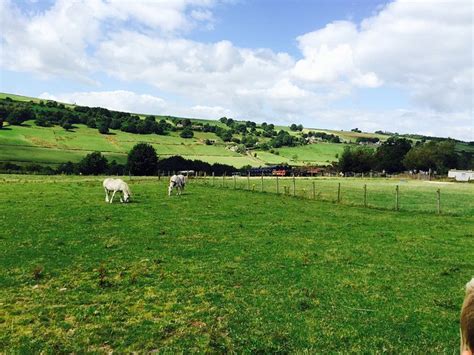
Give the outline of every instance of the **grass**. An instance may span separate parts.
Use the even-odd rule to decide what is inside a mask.
[[[262,193],[213,188],[190,181],[184,196],[167,198],[165,181],[151,179],[130,181],[133,204],[105,204],[100,177],[51,177],[2,175],[0,179],[2,191],[0,195],[2,230],[0,237],[0,352],[128,352],[132,351],[285,352],[363,352],[452,353],[458,350],[458,318],[463,296],[462,288],[474,270],[474,246],[471,214],[447,216],[407,211],[396,212],[347,206]]]
[[[315,144],[293,147],[285,147],[277,149],[281,157],[288,159],[293,164],[301,165],[308,164],[312,164],[327,165],[338,160],[337,156],[341,154],[346,144],[326,143],[318,143],[320,144]]]
[[[294,187],[296,196],[320,201],[337,202],[339,185],[341,186],[339,198],[341,204],[356,206],[364,206],[366,202],[367,207],[384,210],[394,210],[396,206],[396,187],[399,187],[399,209],[403,211],[437,213],[437,192],[439,188],[441,213],[455,215],[463,215],[474,216],[474,185],[467,183],[441,182],[434,182],[419,180],[387,178],[327,178],[323,177],[309,178],[296,178],[294,186],[291,177],[278,178],[278,186],[276,177],[264,177],[263,188],[264,192],[285,194],[285,187],[288,194],[292,196]],[[246,190],[262,191],[262,177],[251,177],[249,181],[246,177],[235,177],[235,188]],[[224,186],[230,188],[234,188],[234,177],[226,177],[224,182],[221,178],[215,178],[214,183],[210,177],[206,180],[198,180],[198,182],[209,186],[220,187]],[[366,188],[366,200],[364,203],[364,184]],[[313,197],[313,182],[315,188]]]
[[[68,161],[76,162],[92,151],[101,151],[108,157],[122,163],[126,161],[127,152],[136,144],[140,142],[144,142],[152,144],[160,157],[167,157],[173,155],[181,155],[186,158],[199,159],[211,163],[218,162],[225,163],[239,167],[246,165],[256,165],[265,164],[262,161],[236,153],[226,148],[224,144],[217,139],[216,145],[207,145],[203,142],[208,138],[216,139],[214,134],[201,132],[192,139],[183,139],[179,137],[177,131],[165,136],[132,134],[120,131],[113,131],[108,135],[100,135],[97,130],[83,125],[78,125],[71,131],[67,131],[58,126],[48,128],[35,126],[33,122],[28,122],[25,126],[9,126],[5,129],[0,130],[0,161],[46,163],[44,164],[56,164]]]

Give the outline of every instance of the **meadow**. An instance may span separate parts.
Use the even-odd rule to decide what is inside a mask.
[[[431,181],[400,177],[386,178],[369,178],[301,177],[296,177],[294,181],[292,177],[279,177],[273,176],[255,177],[237,176],[217,177],[213,178],[209,176],[195,181],[211,187],[225,187],[234,189],[280,194],[327,202],[385,210],[397,210],[397,202],[396,191],[398,187],[398,210],[416,212],[437,213],[455,215],[469,215],[474,216],[474,185],[470,183],[459,183],[447,181]],[[438,190],[439,194],[439,212],[438,209]]]
[[[458,351],[458,320],[465,282],[474,275],[474,238],[472,200],[459,200],[465,211],[446,215],[402,209],[398,212],[253,191],[233,190],[230,179],[228,188],[211,186],[212,181],[190,181],[182,197],[166,196],[166,181],[153,178],[127,180],[134,194],[131,204],[105,204],[100,177],[52,177],[1,175],[0,180],[1,228],[0,241],[0,352],[35,352],[186,351],[231,352],[342,352],[453,353]],[[472,194],[472,185],[462,185],[459,195]]]

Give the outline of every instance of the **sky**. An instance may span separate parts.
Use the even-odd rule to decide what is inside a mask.
[[[0,0],[0,91],[131,112],[217,119],[223,116],[239,119],[287,125],[295,123],[313,128],[379,130],[402,133],[416,133],[474,141],[473,3],[469,0],[113,0]]]

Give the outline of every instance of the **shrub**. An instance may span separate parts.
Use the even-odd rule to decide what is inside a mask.
[[[185,139],[192,138],[194,135],[193,131],[190,128],[186,127],[187,128],[184,128],[180,134],[180,137]]]

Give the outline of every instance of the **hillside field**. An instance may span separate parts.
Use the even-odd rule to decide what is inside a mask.
[[[402,209],[398,212],[280,195],[232,189],[232,179],[224,182],[226,187],[211,186],[209,181],[190,181],[182,197],[166,195],[166,181],[149,178],[128,180],[134,197],[131,204],[105,204],[100,177],[36,176],[0,175],[0,195],[2,231],[0,238],[0,352],[111,352],[152,351],[263,352],[348,352],[431,353],[456,353],[459,348],[459,312],[463,297],[463,286],[474,274],[474,240],[472,198],[459,199],[458,204],[465,207],[453,214],[440,214]],[[457,185],[443,188],[447,196],[461,189],[459,195],[473,196],[473,185]],[[372,182],[392,191],[391,182],[380,179]],[[258,187],[258,177],[250,182]],[[355,188],[360,182],[351,180]]]
[[[343,150],[344,144],[323,143],[307,146],[276,149],[282,152],[278,155],[265,151],[255,151],[251,154],[240,154],[227,149],[225,144],[214,133],[196,132],[194,138],[186,139],[179,137],[179,132],[172,132],[166,136],[153,134],[143,135],[111,130],[111,134],[103,135],[96,130],[83,125],[77,124],[73,130],[67,131],[58,126],[50,127],[37,127],[32,120],[21,126],[7,126],[0,130],[0,161],[16,163],[37,163],[49,165],[53,165],[69,161],[76,162],[92,151],[100,151],[111,160],[115,159],[120,163],[125,163],[128,152],[136,143],[145,142],[154,146],[159,157],[168,157],[174,155],[180,155],[189,159],[197,159],[211,163],[217,162],[232,165],[239,168],[245,165],[260,166],[271,164],[290,163],[294,165],[300,165],[310,162],[307,154],[311,154],[312,163],[328,164],[328,162],[337,160],[336,155]],[[205,145],[205,139],[211,139],[217,142],[213,145]],[[296,154],[297,160],[292,159]]]

